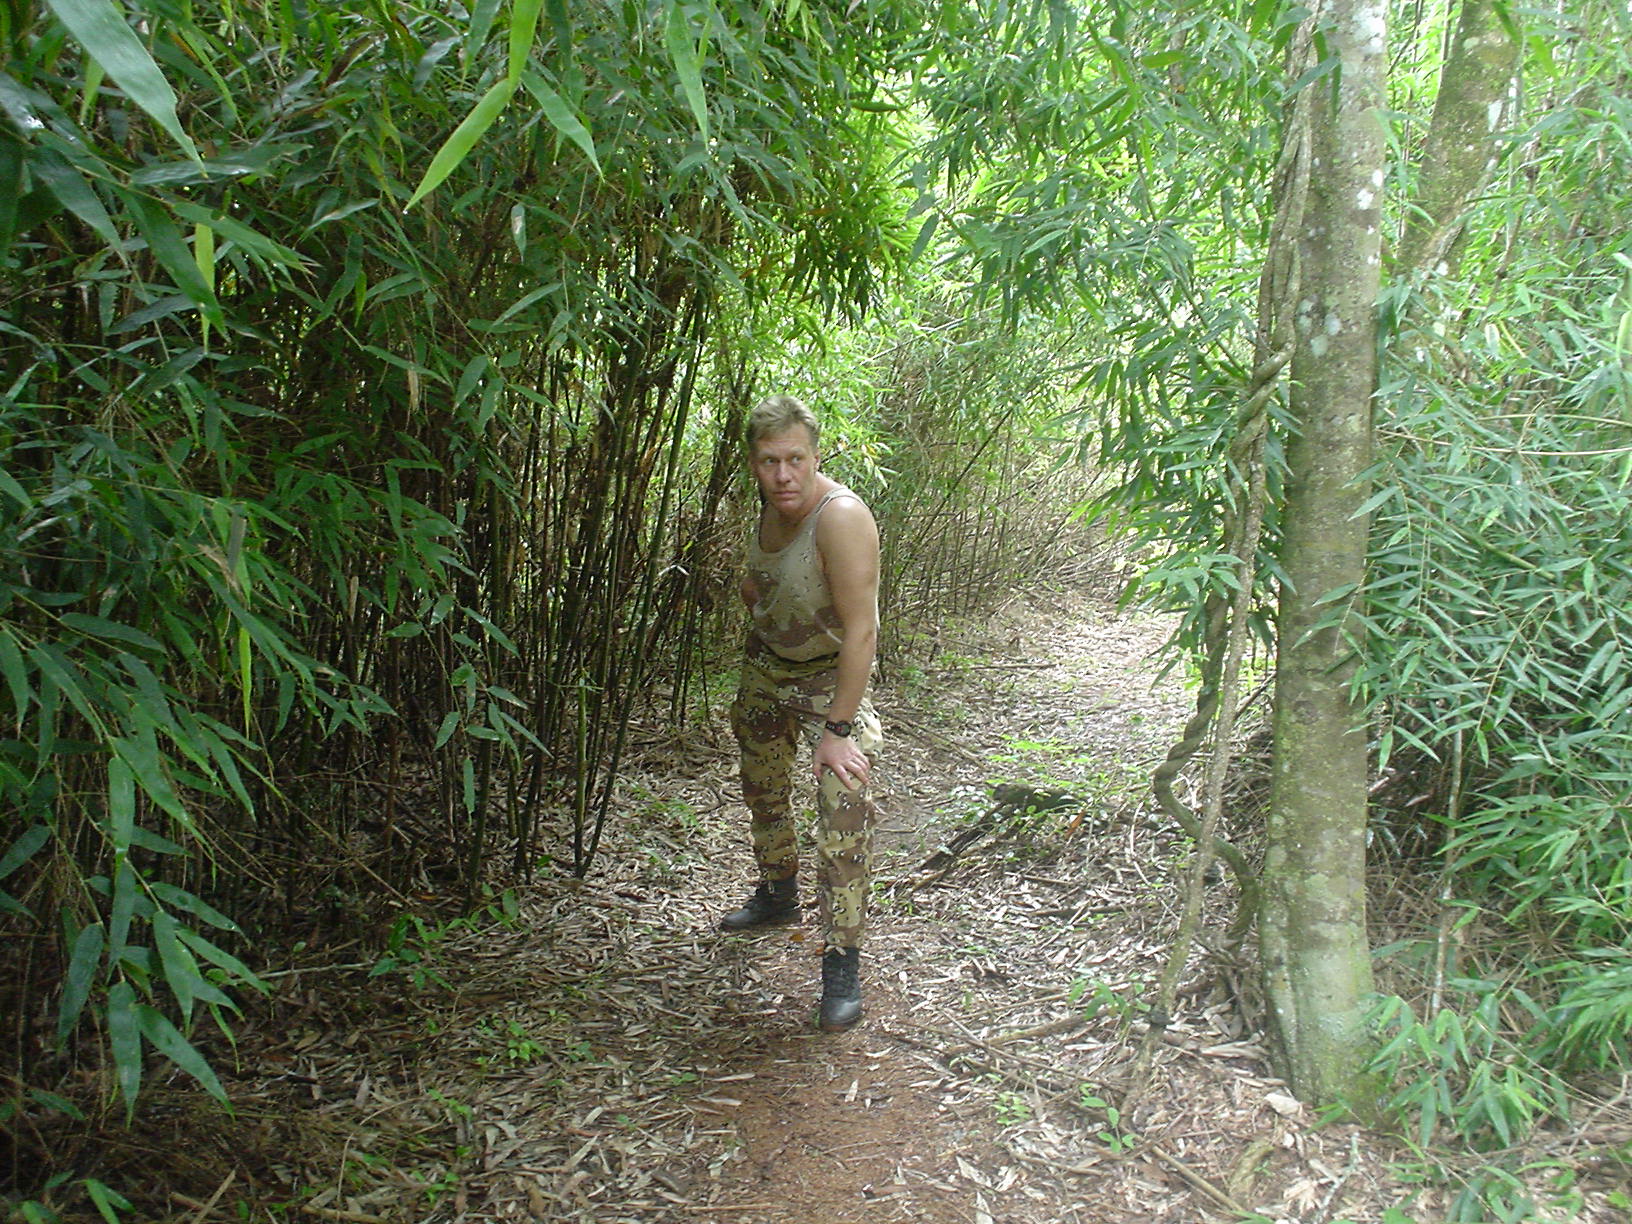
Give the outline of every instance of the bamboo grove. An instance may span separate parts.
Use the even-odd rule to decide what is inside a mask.
[[[234,990],[254,988],[246,931],[321,921],[357,889],[399,902],[424,886],[470,901],[498,859],[523,875],[543,858],[582,875],[595,859],[633,709],[662,684],[675,717],[707,698],[708,668],[736,628],[729,576],[742,522],[739,419],[767,378],[796,371],[787,354],[879,301],[917,232],[888,169],[903,147],[899,122],[873,94],[919,50],[926,25],[911,6],[615,6],[569,16],[565,5],[146,5],[132,27],[107,2],[6,9],[1,237],[6,243],[0,660],[9,712],[0,752],[15,1027],[10,1065],[16,1092],[39,1080],[36,1052],[92,1028],[106,1034],[127,1108],[136,1102],[146,1049],[218,1087],[186,1036],[205,1013],[228,1025]],[[915,521],[910,487],[899,494],[900,528],[964,539],[956,499]],[[879,428],[853,420],[855,478],[879,475]],[[953,487],[932,458],[914,479]],[[948,597],[979,599],[986,569]]]
[[[955,5],[920,0],[307,2],[13,0],[0,6],[0,806],[10,1106],[50,1108],[65,1070],[106,1043],[113,1104],[134,1109],[150,1050],[219,1089],[189,1037],[256,986],[253,932],[341,918],[360,892],[406,908],[424,887],[469,905],[497,872],[591,870],[636,713],[687,720],[711,700],[738,628],[731,578],[747,509],[736,446],[742,411],[767,390],[807,386],[835,421],[837,472],[874,501],[888,542],[885,639],[892,652],[1011,581],[1097,563],[1069,501],[1129,539],[1145,562],[1135,594],[1175,615],[1177,658],[1217,676],[1216,618],[1246,583],[1242,631],[1271,648],[1290,424],[1286,387],[1261,361],[1289,316],[1277,294],[1298,99],[1324,81],[1319,35],[1294,6]],[[1469,0],[1459,7],[1397,6],[1391,43],[1388,202],[1369,575],[1350,627],[1377,777],[1371,849],[1431,883],[1440,908],[1381,970],[1377,1065],[1429,1141],[1447,1127],[1473,1143],[1503,1142],[1569,1101],[1557,1068],[1616,1066],[1632,1023],[1627,874],[1632,578],[1626,559],[1631,29],[1614,3],[1525,11]],[[1458,959],[1468,924],[1517,930],[1540,973]],[[1232,557],[1230,533],[1261,494],[1263,539]]]

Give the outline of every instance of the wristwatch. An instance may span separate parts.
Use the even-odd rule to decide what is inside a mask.
[[[835,721],[829,720],[824,720],[824,724],[827,731],[840,738],[849,737],[852,733],[852,722],[848,720]]]

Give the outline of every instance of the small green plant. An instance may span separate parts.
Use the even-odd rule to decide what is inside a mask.
[[[1445,1213],[1446,1224],[1522,1224],[1535,1216],[1536,1205],[1527,1192],[1523,1182],[1507,1169],[1491,1167],[1477,1171],[1452,1198]]]
[[[434,1180],[424,1183],[422,1189],[430,1205],[434,1207],[443,1196],[453,1193],[458,1187],[459,1178],[455,1169],[449,1166],[442,1169],[439,1175]]]
[[[1067,995],[1069,1002],[1082,1005],[1086,1017],[1091,1019],[1107,1011],[1124,1020],[1150,1009],[1141,996],[1147,984],[1136,981],[1117,986],[1098,978],[1079,977],[1072,984]]]
[[[1613,1067],[1623,1062],[1632,1034],[1632,951],[1613,947],[1588,950],[1546,970],[1558,982],[1559,1000],[1550,1011],[1545,1035],[1540,1040],[1541,1058],[1573,1067]]]
[[[564,1055],[569,1062],[578,1063],[589,1061],[593,1056],[593,1049],[590,1042],[586,1039],[581,1039],[567,1045],[564,1051]]]
[[[436,1088],[432,1087],[428,1090],[429,1097],[443,1107],[451,1117],[468,1122],[473,1116],[473,1111],[470,1105],[449,1097]]]
[[[534,1039],[527,1027],[519,1020],[513,1018],[505,1021],[503,1035],[503,1064],[513,1067],[531,1065],[542,1060],[545,1054],[545,1047]],[[496,1046],[501,1036],[500,1031],[493,1019],[485,1017],[473,1024],[472,1032]],[[498,1060],[496,1056],[482,1055],[476,1059],[477,1064],[486,1067]]]
[[[1097,1133],[1097,1137],[1104,1142],[1113,1154],[1120,1155],[1131,1149],[1138,1140],[1137,1134],[1121,1127],[1122,1117],[1119,1108],[1098,1095],[1094,1085],[1085,1082],[1079,1086],[1078,1105],[1085,1113],[1092,1115],[1097,1114],[1103,1117],[1104,1124]]]
[[[1021,1093],[1010,1090],[1001,1090],[995,1096],[994,1109],[998,1122],[1003,1126],[1015,1125],[1028,1121],[1032,1116],[1031,1105]]]
[[[1069,1002],[1081,1005],[1086,1018],[1093,1019],[1106,1009],[1110,1009],[1120,1016],[1126,1016],[1129,1002],[1109,983],[1101,979],[1079,978],[1072,983],[1067,995]]]
[[[488,903],[466,915],[436,924],[415,913],[399,915],[388,932],[385,952],[370,969],[369,976],[375,977],[394,972],[406,972],[418,991],[434,985],[446,990],[453,989],[436,964],[444,944],[456,934],[495,926],[513,930],[519,921],[519,904],[512,889],[495,896],[489,895]]]
[[[346,1155],[342,1166],[341,1185],[351,1190],[360,1192],[375,1184],[377,1174],[391,1163],[389,1157],[376,1153],[352,1149]]]
[[[1005,738],[1006,751],[992,755],[992,761],[1023,765],[1026,776],[1023,781],[1035,786],[1052,787],[1070,787],[1079,784],[1082,767],[1092,764],[1095,757],[1082,751],[1080,746],[1056,739],[1036,740],[1013,736]],[[994,785],[1006,779],[992,779]]]
[[[513,1065],[530,1065],[540,1061],[545,1055],[544,1047],[533,1038],[522,1023],[513,1019],[508,1022],[508,1034],[506,1042],[506,1060]]]
[[[117,1191],[96,1178],[85,1178],[79,1183],[100,1217],[107,1224],[121,1224],[121,1213],[133,1210],[133,1204]],[[12,1206],[6,1220],[19,1220],[27,1224],[57,1224],[63,1218],[58,1211],[38,1200],[28,1199]],[[44,1188],[48,1197],[52,1191],[58,1190],[73,1180],[73,1174],[62,1172],[52,1176],[46,1183]]]
[[[438,946],[447,936],[447,927],[430,925],[420,915],[400,915],[393,923],[387,937],[387,950],[370,970],[369,976],[374,977],[397,971],[406,972],[416,990],[423,990],[434,984],[449,991],[453,988],[434,965],[432,958]]]

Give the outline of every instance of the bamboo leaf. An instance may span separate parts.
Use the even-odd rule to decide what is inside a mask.
[[[142,1035],[165,1057],[196,1080],[213,1097],[225,1104],[227,1096],[214,1072],[202,1056],[163,1014],[150,1006],[143,1004],[135,1008],[138,1026]]]
[[[269,985],[238,958],[220,948],[211,941],[191,930],[180,928],[177,935],[187,946],[210,962],[229,973],[238,981],[262,993],[269,991]]]
[[[51,836],[51,829],[42,823],[31,827],[18,837],[0,860],[0,879],[7,878],[32,857]]]
[[[495,326],[527,308],[542,298],[559,289],[559,283],[552,283],[551,285],[531,290],[509,306],[494,322]]]
[[[34,150],[29,162],[30,170],[60,203],[101,238],[108,246],[118,249],[122,241],[103,202],[80,170],[55,151],[41,148]]]
[[[433,750],[440,750],[451,737],[457,727],[459,719],[459,710],[450,710],[445,716],[440,726],[435,742]]]
[[[300,254],[284,244],[267,237],[243,222],[186,201],[177,201],[172,206],[177,215],[200,226],[207,227],[223,238],[235,244],[249,254],[271,265],[296,269],[305,267],[306,262]],[[371,206],[376,201],[366,201],[352,206],[352,210],[336,210],[343,212]]]
[[[0,469],[0,491],[17,501],[24,511],[32,508],[33,502],[24,486],[15,479],[10,473]]]
[[[139,1030],[135,1012],[135,993],[129,982],[120,980],[108,992],[106,1018],[110,1048],[120,1089],[126,1104],[127,1119],[134,1111],[142,1075],[142,1063]]]
[[[215,232],[209,224],[200,222],[194,225],[193,246],[194,260],[207,290],[214,297],[216,290],[215,247]],[[201,344],[208,350],[210,321],[207,314],[201,326]]]
[[[158,203],[133,195],[128,201],[130,213],[154,257],[170,276],[174,284],[196,304],[207,321],[221,330],[226,330],[221,308],[213,291],[201,275],[196,261],[175,223]]]
[[[105,947],[104,930],[100,923],[91,923],[82,928],[75,939],[64,979],[63,993],[58,1010],[57,1035],[59,1043],[64,1042],[76,1027],[95,980]]]
[[[455,406],[461,405],[489,368],[490,364],[489,358],[484,354],[478,354],[469,361],[462,372],[455,389],[453,402]],[[513,311],[519,308],[513,305],[509,310]]]
[[[108,1224],[123,1224],[120,1212],[129,1210],[133,1207],[129,1200],[97,1179],[86,1177],[83,1183],[88,1194],[99,1213]]]
[[[59,1112],[76,1121],[85,1121],[85,1116],[82,1110],[71,1101],[57,1094],[38,1088],[29,1088],[28,1094],[35,1102],[48,1109]]]
[[[546,117],[559,133],[572,141],[583,151],[598,175],[603,174],[591,133],[583,120],[570,104],[535,73],[524,72],[521,81],[538,102]]]
[[[209,290],[214,294],[216,287],[215,260],[215,232],[210,223],[206,221],[195,222],[193,242],[194,256],[202,279]]]
[[[59,620],[65,626],[96,637],[123,641],[158,652],[163,650],[161,644],[147,633],[129,626],[100,617],[86,614],[69,612],[61,614]]]
[[[177,98],[168,81],[129,25],[123,10],[112,0],[46,0],[50,8],[85,50],[136,105],[150,115],[193,160],[199,160],[198,149],[182,128],[177,115]]]
[[[93,727],[102,727],[101,712],[88,697],[80,683],[83,677],[58,647],[49,643],[40,643],[28,653],[43,677],[47,678],[62,692]]]
[[[0,259],[9,251],[16,233],[19,203],[23,193],[23,148],[8,130],[0,129]]]
[[[689,20],[683,4],[672,3],[669,9],[665,35],[665,45],[681,83],[684,94],[695,118],[704,143],[710,141],[710,121],[701,73],[703,61],[704,43],[692,39]]]
[[[33,826],[21,835],[0,861],[0,879],[6,878],[35,854],[49,837],[51,830],[46,825],[41,824]],[[6,890],[0,890],[0,911],[28,916],[30,911]]]
[[[121,858],[115,870],[108,936],[109,958],[116,962],[126,959],[126,941],[139,897],[138,881],[135,871],[125,859]]]
[[[195,998],[195,987],[199,980],[196,964],[176,937],[176,924],[174,918],[164,910],[157,910],[152,919],[154,943],[165,978],[178,1002],[184,1020],[190,1021]]]
[[[139,826],[132,828],[130,841],[132,846],[156,853],[175,856],[184,854],[186,849],[178,843]]]
[[[507,78],[512,82],[519,80],[532,47],[544,0],[513,0],[509,37]]]
[[[463,161],[510,101],[517,87],[516,80],[503,79],[491,86],[435,154],[420,183],[403,209],[410,209],[443,182]]]
[[[303,146],[291,143],[266,143],[225,155],[206,159],[200,163],[181,161],[145,164],[130,173],[129,182],[133,187],[194,187],[204,185],[220,185],[223,181],[274,172],[282,161],[303,151]],[[172,199],[172,206],[179,202]]]
[[[502,0],[478,0],[471,8],[469,24],[465,39],[463,57],[467,64],[473,61],[476,52],[485,42],[492,29]]]
[[[15,639],[9,630],[0,625],[0,670],[4,675],[11,694],[19,725],[31,703],[33,691],[29,683],[27,665]]]
[[[940,217],[940,213],[932,213],[921,226],[909,256],[909,262],[916,262],[928,246],[936,230]]]
[[[122,736],[110,737],[108,742],[115,752],[116,761],[110,761],[110,788],[114,763],[126,763],[148,797],[185,828],[192,829],[194,820],[182,802],[166,772],[154,733],[149,726],[133,737]],[[112,812],[113,793],[110,789],[110,815],[116,820],[122,819],[124,814]],[[130,806],[133,815],[134,805],[133,799]],[[123,834],[116,832],[116,839]]]
[[[157,898],[174,907],[202,919],[217,928],[236,933],[240,931],[239,925],[233,920],[190,892],[170,884],[160,882],[152,884],[152,891]]]
[[[239,687],[241,698],[241,709],[245,733],[251,733],[253,726],[252,695],[253,688],[251,639],[247,628],[240,624],[236,637]]]

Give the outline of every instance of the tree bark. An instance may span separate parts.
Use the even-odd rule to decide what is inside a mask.
[[[1295,309],[1291,404],[1296,436],[1289,450],[1279,620],[1272,794],[1263,877],[1261,956],[1272,1031],[1284,1077],[1300,1097],[1322,1105],[1342,1100],[1365,1113],[1370,1086],[1363,1068],[1370,1050],[1362,1010],[1372,983],[1365,919],[1365,847],[1368,759],[1364,715],[1349,693],[1356,657],[1348,608],[1364,577],[1368,522],[1358,513],[1370,490],[1364,476],[1372,459],[1372,397],[1376,381],[1375,314],[1380,283],[1380,209],[1384,171],[1384,138],[1379,112],[1384,102],[1387,9],[1384,0],[1324,0],[1312,18],[1324,26],[1324,45],[1334,70],[1310,86],[1310,183],[1299,236],[1300,287]]]
[[[1453,273],[1468,204],[1488,182],[1496,161],[1495,135],[1512,94],[1520,47],[1511,24],[1503,19],[1495,0],[1463,0],[1447,58],[1441,71],[1439,88],[1417,178],[1415,205],[1393,264],[1404,274],[1421,269]]]

